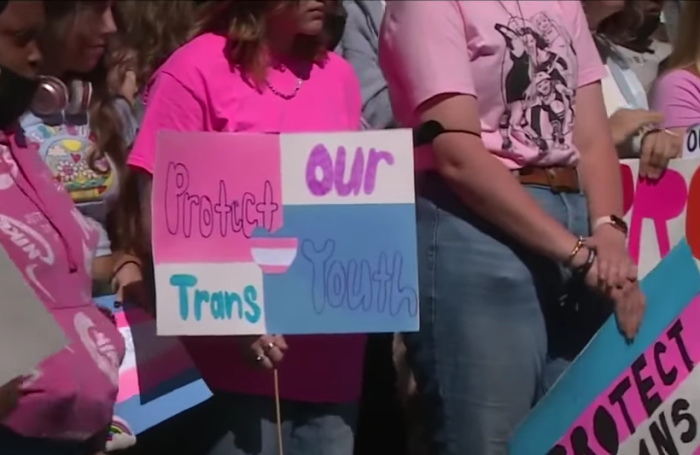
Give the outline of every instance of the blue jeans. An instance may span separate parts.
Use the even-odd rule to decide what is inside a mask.
[[[281,400],[283,450],[285,455],[353,455],[354,433],[357,408],[356,403],[340,404],[323,404],[298,402]],[[257,396],[224,393],[215,395],[216,406],[214,418],[220,419],[227,429],[225,434],[212,449],[203,455],[279,455],[278,436],[274,398]]]
[[[417,209],[421,325],[420,332],[405,334],[408,359],[414,370],[425,413],[426,425],[432,446],[431,455],[507,455],[507,442],[518,424],[583,347],[610,313],[609,305],[570,277],[566,271],[554,262],[531,252],[466,208],[439,177],[431,173],[423,183],[416,205]],[[588,235],[589,223],[585,197],[581,194],[555,194],[549,188],[532,186],[526,188],[546,211],[576,235]]]

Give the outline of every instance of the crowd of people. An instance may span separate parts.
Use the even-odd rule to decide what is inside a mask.
[[[71,344],[26,375],[0,387],[0,453],[4,455],[94,455],[99,454],[278,455],[280,437],[286,454],[323,455],[379,454],[506,455],[509,436],[609,316],[615,316],[622,336],[633,340],[642,322],[645,305],[635,266],[627,252],[619,158],[640,159],[640,178],[659,180],[670,159],[680,157],[685,130],[700,122],[700,2],[667,0],[481,0],[477,1],[285,0],[154,1],[0,0],[0,215],[0,243],[69,338]],[[108,311],[95,305],[93,297],[112,294],[155,315],[150,244],[151,192],[157,136],[161,130],[280,133],[414,128],[421,330],[405,334],[227,337],[183,337],[187,349],[214,397],[134,438],[114,438],[130,431],[127,420],[113,414],[125,344]],[[49,250],[48,259],[29,253],[13,234],[14,228],[31,232]],[[281,427],[277,427],[272,368],[280,374]]]

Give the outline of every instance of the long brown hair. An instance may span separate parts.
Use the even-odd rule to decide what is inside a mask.
[[[96,67],[87,74],[77,76],[92,83],[93,94],[89,108],[91,133],[95,136],[97,146],[93,153],[88,157],[90,166],[95,172],[104,173],[103,169],[95,164],[107,155],[118,172],[125,168],[126,160],[126,147],[123,136],[124,127],[122,119],[113,105],[112,98],[108,82],[108,72],[105,64],[102,60]],[[79,12],[85,7],[84,2],[77,0],[54,0],[45,2],[47,26],[41,40],[45,55],[60,55],[67,31],[74,26]]]
[[[195,36],[209,32],[220,34],[228,38],[226,51],[231,65],[240,70],[245,77],[251,79],[258,87],[265,80],[268,63],[266,48],[267,27],[266,22],[268,15],[278,13],[285,8],[294,7],[298,4],[298,0],[274,0],[270,1],[252,0],[222,0],[207,2],[201,6],[199,17],[194,27],[192,35]],[[321,63],[326,56],[329,39],[328,32],[325,28],[318,36],[298,36],[295,45],[295,51],[299,57]]]
[[[143,87],[150,79],[154,71],[159,67],[181,46],[186,42],[191,30],[196,11],[195,1],[183,0],[172,1],[152,0],[120,0],[114,4],[115,18],[118,32],[114,39],[116,46],[112,49],[116,52],[122,52],[122,56],[110,55],[116,61],[132,61],[138,86]]]
[[[696,1],[682,1],[681,10],[678,32],[672,53],[669,59],[668,69],[674,69],[692,67],[696,70],[700,71],[700,3]]]

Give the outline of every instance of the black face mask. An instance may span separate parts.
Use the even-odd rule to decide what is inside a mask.
[[[644,42],[650,39],[659,27],[661,22],[660,14],[656,14],[654,15],[650,15],[645,17],[641,25],[637,30],[636,35],[636,40],[639,42]]]
[[[29,108],[39,85],[39,80],[25,77],[0,64],[0,129],[4,129],[16,122]]]

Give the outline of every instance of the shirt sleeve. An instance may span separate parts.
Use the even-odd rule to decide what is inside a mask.
[[[137,136],[128,160],[129,165],[152,174],[154,165],[157,140],[158,133],[163,130],[178,131],[205,131],[204,104],[196,97],[194,93],[170,73],[161,72],[151,86],[148,96],[145,113]]]
[[[390,89],[400,89],[401,93],[392,94],[392,100],[401,98],[401,103],[407,103],[402,107],[413,112],[423,103],[439,95],[448,93],[476,95],[471,68],[471,57],[466,34],[463,15],[456,1],[412,1],[387,2],[385,15],[380,38],[380,65],[387,76]]]
[[[665,117],[663,127],[668,128],[687,128],[700,123],[700,79],[686,70],[676,70],[669,73],[657,81],[652,93],[652,109],[663,113]]]
[[[578,65],[578,88],[582,87],[599,81],[606,77],[607,73],[595,44],[586,19],[581,2],[564,0],[562,3],[567,7],[574,9],[570,16],[573,20],[573,43],[574,49],[577,55]]]

